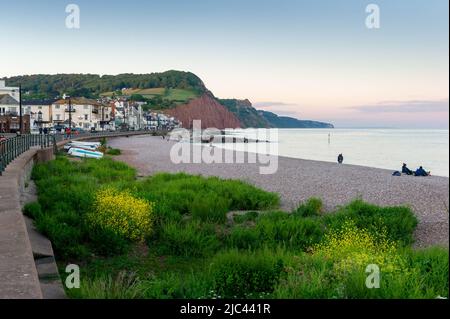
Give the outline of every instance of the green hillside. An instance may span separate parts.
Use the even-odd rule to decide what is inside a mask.
[[[265,118],[261,116],[255,108],[253,108],[251,103],[249,100],[227,99],[219,99],[219,102],[226,107],[226,108],[237,116],[243,126],[247,128],[268,128],[272,126]]]
[[[258,113],[268,121],[273,127],[280,128],[331,128],[335,127],[331,124],[322,122],[307,120],[300,120],[295,118],[283,116],[278,116],[277,114],[270,112],[259,110]]]
[[[24,92],[23,99],[48,98],[56,98],[66,94],[73,96],[82,96],[88,98],[98,98],[104,92],[111,94],[115,92],[119,92],[123,89],[143,90],[144,95],[161,95],[161,90],[169,89],[169,99],[184,101],[189,98],[200,94],[207,91],[201,79],[191,72],[175,71],[168,71],[162,73],[140,74],[98,75],[92,74],[66,74],[46,75],[42,74],[10,77],[5,79],[10,86],[18,86],[20,83]]]
[[[283,116],[278,116],[277,114],[265,111],[257,110],[254,108],[249,100],[225,99],[219,99],[219,102],[226,107],[230,111],[236,115],[244,127],[250,128],[332,128],[333,124],[307,120],[300,120],[295,118]]]

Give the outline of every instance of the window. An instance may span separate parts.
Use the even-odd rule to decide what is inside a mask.
[[[56,105],[55,106],[56,109],[60,109],[60,105],[58,104]]]
[[[88,114],[85,114],[84,116],[84,120],[88,120]]]
[[[61,115],[59,114],[56,115],[56,119],[58,122],[61,118]]]
[[[89,106],[88,105],[84,105],[84,109],[87,110],[89,109]]]
[[[89,129],[90,128],[90,124],[88,123],[84,123],[84,127],[85,129]]]

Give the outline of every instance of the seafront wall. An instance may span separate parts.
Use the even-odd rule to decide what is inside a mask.
[[[35,263],[31,244],[21,206],[20,197],[30,177],[32,169],[36,162],[54,159],[53,148],[34,148],[24,153],[11,163],[0,178],[0,298],[4,299],[35,298],[43,298],[43,296]]]
[[[36,163],[49,161],[54,159],[55,145],[47,148],[34,147],[23,153],[8,165],[0,178],[0,299],[23,299],[64,298],[64,291],[61,284],[53,254],[51,243],[34,229],[32,221],[23,215],[21,195],[26,193],[33,167]],[[151,132],[118,132],[114,135],[110,133],[84,136],[74,136],[73,140],[89,140],[121,136],[126,137],[136,135],[148,134]],[[61,148],[69,140],[63,140],[56,143],[56,147]],[[56,274],[57,280],[49,281],[48,278],[54,278]]]

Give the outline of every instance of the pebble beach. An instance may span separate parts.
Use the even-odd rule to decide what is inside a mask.
[[[421,177],[407,176],[392,176],[392,172],[397,169],[389,170],[368,167],[282,157],[278,157],[278,170],[273,174],[263,175],[259,173],[261,164],[257,163],[182,163],[176,164],[171,161],[170,152],[175,143],[157,136],[114,137],[107,142],[111,147],[121,149],[122,155],[114,157],[136,168],[140,176],[147,176],[159,172],[182,172],[207,176],[216,176],[227,179],[241,179],[265,190],[278,193],[281,199],[281,209],[290,210],[294,208],[300,203],[311,197],[317,197],[321,198],[327,211],[348,203],[357,198],[361,198],[367,202],[383,206],[405,205],[410,207],[419,219],[419,223],[415,234],[416,242],[415,247],[427,247],[433,245],[449,246],[449,178],[436,176]]]

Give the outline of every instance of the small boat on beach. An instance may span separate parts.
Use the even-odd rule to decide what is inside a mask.
[[[101,152],[84,148],[76,147],[72,147],[68,150],[68,154],[72,156],[78,157],[89,158],[94,158],[99,159],[103,158],[104,154]]]
[[[91,150],[95,151],[101,144],[98,142],[86,142],[76,141],[72,141],[64,145],[64,148],[67,152],[70,148],[74,147],[77,147]]]

